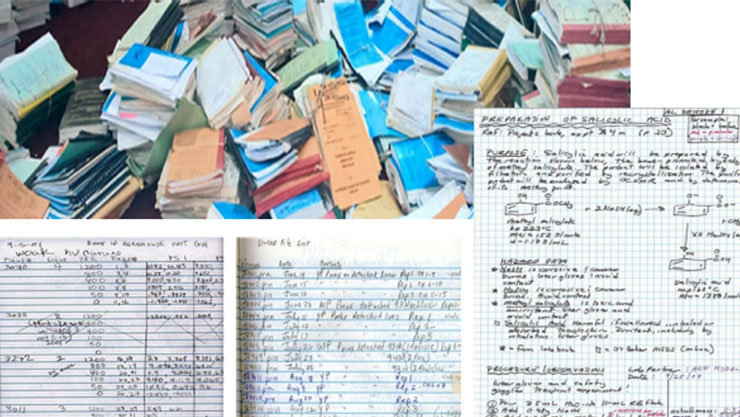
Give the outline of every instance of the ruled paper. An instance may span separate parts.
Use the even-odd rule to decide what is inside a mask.
[[[191,416],[222,416],[223,388],[223,308],[222,245],[220,239],[156,239],[0,240],[0,416],[180,417]]]
[[[373,236],[301,238],[283,237],[240,240],[239,258],[239,330],[241,415],[322,416],[460,416],[460,241],[454,236],[391,237],[386,233]]]
[[[476,416],[493,417],[728,417],[740,414],[740,281],[740,133],[740,110],[736,109],[494,109],[476,112],[476,207],[475,244]]]

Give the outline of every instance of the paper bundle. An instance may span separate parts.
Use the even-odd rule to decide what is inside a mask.
[[[549,0],[542,3],[541,10],[533,14],[533,18],[541,30],[539,45],[543,60],[543,68],[536,76],[535,83],[548,107],[630,107],[630,78],[629,11],[620,0],[605,0],[587,4],[576,0],[571,6],[574,12],[566,15],[562,14],[563,2],[556,0]],[[576,24],[571,20],[582,21],[586,10],[597,4],[607,20],[601,25],[594,24],[589,26],[597,30],[593,33],[586,33],[578,29],[583,24]],[[600,37],[594,38],[594,33],[600,33]],[[624,44],[614,43],[619,41],[628,42]]]
[[[111,76],[113,89],[103,108],[102,119],[108,122],[117,131],[118,147],[123,150],[130,150],[149,145],[154,142],[173,115],[178,101],[184,97],[192,97],[195,86],[194,74],[197,63],[194,59],[165,52],[139,44],[134,44],[124,56],[108,70]]]
[[[111,135],[82,135],[58,147],[50,147],[46,154],[48,165],[39,174],[32,187],[35,192],[50,201],[49,218],[90,218],[127,184],[131,175],[126,164],[126,154],[118,150]]]
[[[234,17],[237,31],[251,54],[263,61],[269,70],[280,66],[289,60],[294,49],[297,36],[293,28],[293,9],[290,1],[284,0],[234,0]]]
[[[452,0],[428,0],[421,14],[421,20],[418,26],[418,34],[415,41],[414,62],[418,65],[440,74],[448,69],[460,54],[463,35],[463,30],[468,14],[468,7],[462,3]]]
[[[48,120],[63,111],[65,105],[74,88],[74,81],[78,73],[65,59],[57,43],[50,34],[46,34],[30,46],[23,52],[8,58],[0,62],[0,150],[14,149],[20,146]]]
[[[445,153],[444,146],[453,145],[453,140],[442,132],[417,138],[402,140],[391,145],[391,156],[385,163],[388,177],[400,206],[406,214],[421,206],[441,187],[434,172],[426,162],[431,159]]]
[[[50,19],[50,0],[12,0],[13,13],[20,32],[44,25],[49,17]]]
[[[443,75],[436,80],[435,110],[436,116],[434,124],[436,130],[443,130],[458,140],[472,144],[473,134],[474,109],[484,107],[491,107],[497,95],[511,76],[511,69],[507,62],[506,52],[497,49],[473,46],[469,46],[458,58]]]
[[[224,38],[211,45],[200,58],[197,73],[197,87],[198,99],[208,118],[210,126],[215,129],[223,127],[230,121],[232,113],[243,105],[244,111],[248,113],[247,119],[251,120],[251,108],[264,89],[264,80],[251,72],[244,57],[232,38]]]
[[[224,150],[224,131],[206,128],[186,131],[176,134],[169,155],[158,184],[156,208],[160,210],[163,218],[205,218],[213,202],[218,201],[238,202],[238,171]]]

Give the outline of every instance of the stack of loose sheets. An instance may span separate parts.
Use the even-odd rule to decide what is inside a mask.
[[[181,132],[175,135],[170,152],[158,185],[157,194],[157,207],[165,218],[205,218],[213,202],[220,201],[238,202],[237,193],[238,171],[224,150],[224,131],[202,128]]]
[[[46,34],[22,52],[0,62],[0,150],[10,150],[15,149],[27,141],[43,124],[63,111],[67,100],[72,93],[77,72],[65,59],[56,41],[50,34]]]
[[[481,107],[490,107],[501,90],[511,75],[511,69],[508,63],[505,51],[485,47],[469,46],[441,77],[436,80],[435,129],[444,130],[449,134],[462,142],[468,143],[472,142],[474,110]]]
[[[621,0],[576,0],[572,1],[556,0],[545,0],[533,17],[541,31],[540,46],[543,58],[543,70],[536,75],[535,83],[546,104],[551,107],[630,107],[630,77],[629,73],[630,59],[630,11]]]
[[[182,97],[193,97],[195,85],[194,75],[197,63],[194,59],[166,52],[139,44],[134,44],[122,58],[109,69],[113,88],[104,106],[102,117],[117,131],[118,147],[122,150],[133,150],[150,147],[173,116],[178,102]]]
[[[297,36],[293,26],[293,9],[290,1],[284,0],[234,0],[234,14],[236,29],[250,52],[256,57],[264,61],[269,70],[280,66],[290,59],[292,53],[295,49],[295,44]]]

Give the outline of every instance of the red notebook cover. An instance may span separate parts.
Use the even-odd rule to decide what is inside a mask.
[[[278,186],[266,191],[258,190],[254,194],[255,213],[258,218],[276,206],[298,195],[308,191],[322,183],[328,181],[330,177],[329,173],[325,171],[321,171],[308,176],[304,176],[285,182]]]
[[[598,43],[613,44],[630,44],[630,24],[611,24],[605,25],[605,34],[602,40],[602,28],[600,25],[586,24],[567,24],[563,26],[563,32],[560,38],[561,44],[578,43]]]

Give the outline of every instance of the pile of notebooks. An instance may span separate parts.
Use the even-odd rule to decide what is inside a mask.
[[[158,184],[156,208],[159,209],[163,218],[205,218],[213,203],[217,201],[235,203],[239,202],[238,194],[239,172],[231,157],[225,151],[224,131],[202,128],[181,132],[175,135],[169,155]]]
[[[193,98],[195,87],[195,69],[198,62],[192,58],[169,53],[140,44],[133,44],[127,52],[109,70],[113,88],[103,108],[102,118],[116,131],[119,149],[129,151],[130,163],[135,166],[143,166],[147,163],[152,146],[175,113],[176,108],[181,98]]]
[[[100,91],[98,87],[102,80],[100,77],[77,80],[74,92],[68,102],[59,126],[59,143],[63,143],[69,140],[76,138],[80,133],[84,132],[102,135],[106,134],[108,129],[105,123],[100,118],[107,96],[105,93]]]
[[[49,17],[50,19],[50,0],[12,0],[13,13],[18,27],[20,31],[23,31],[44,25]]]
[[[187,31],[191,44],[202,36],[211,36],[215,37],[223,35],[230,35],[233,33],[234,25],[232,18],[233,14],[233,7],[232,0],[180,0],[180,5],[184,12],[185,24],[183,32],[187,26]]]
[[[454,141],[442,132],[416,138],[412,138],[399,141],[390,145],[390,158],[386,160],[385,165],[389,180],[398,202],[404,213],[409,213],[421,206],[439,190],[440,186],[434,171],[427,163],[427,161],[445,153],[444,146],[452,145]]]
[[[197,89],[198,99],[205,112],[211,128],[218,129],[230,123],[235,124],[232,120],[232,115],[236,110],[240,109],[234,117],[237,125],[244,125],[251,120],[251,108],[264,89],[264,80],[248,65],[247,61],[232,38],[223,38],[214,42],[199,58],[197,73]]]
[[[461,51],[463,36],[463,30],[468,17],[468,6],[456,0],[428,0],[423,9],[413,52],[414,62],[421,67],[426,68],[434,72],[439,73],[446,71],[459,55]]]
[[[492,48],[500,48],[504,39],[505,34],[508,28],[513,25],[522,33],[529,37],[533,36],[518,20],[498,4],[489,0],[459,0],[469,5],[469,13],[464,28],[464,35],[470,44]]]
[[[268,69],[277,68],[289,60],[296,46],[297,35],[293,27],[293,8],[290,0],[234,0],[233,7],[236,30],[251,54],[264,62]]]
[[[282,89],[281,85],[272,73],[267,70],[260,62],[252,56],[249,52],[245,51],[244,55],[253,78],[261,80],[260,83],[263,86],[260,94],[253,97],[254,101],[248,111],[249,116],[248,120],[243,120],[247,123],[234,123],[235,127],[240,128],[248,127],[253,128],[263,126],[275,120],[280,120],[288,118],[290,114],[290,102],[288,97],[282,93]]]
[[[48,218],[92,218],[123,190],[131,185],[131,176],[126,164],[126,154],[118,150],[111,135],[94,135],[82,134],[58,147],[50,147],[45,154],[47,166],[40,171],[32,186],[34,192],[50,201]]]
[[[231,129],[230,147],[237,160],[257,215],[262,216],[277,208],[276,214],[285,214],[285,205],[329,180],[329,174],[325,170],[322,156],[318,141],[313,135],[313,129],[307,119],[295,119],[275,122],[255,131],[247,133]],[[325,209],[321,216],[327,213]],[[326,199],[322,197],[322,204]]]
[[[78,73],[65,59],[55,39],[47,33],[21,53],[7,58],[0,63],[0,150],[15,149],[22,145],[42,126],[49,120],[62,112],[74,88],[74,81]]]
[[[178,0],[151,1],[144,11],[116,44],[114,49],[108,57],[109,68],[116,64],[129,50],[135,44],[142,44],[157,49],[168,51],[175,51],[178,43],[179,45],[177,30],[184,16]],[[108,76],[103,84],[104,89],[110,89],[110,80]],[[190,40],[185,37],[186,43]]]
[[[542,99],[548,107],[630,107],[630,11],[622,0],[576,0],[572,1],[558,0],[543,0],[533,17],[541,31],[540,44],[543,60],[543,70],[536,75],[535,82]]]
[[[435,110],[436,115],[434,125],[436,130],[443,130],[456,139],[464,143],[472,143],[474,131],[474,109],[484,107],[492,107],[497,96],[511,76],[511,68],[508,64],[506,51],[490,48],[470,45],[442,76],[436,79]]]

